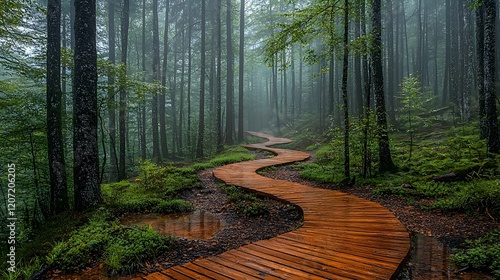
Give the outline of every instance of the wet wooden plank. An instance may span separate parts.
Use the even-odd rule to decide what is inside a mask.
[[[144,277],[144,279],[170,279],[168,275],[182,279],[371,279],[377,278],[386,279],[393,277],[409,250],[409,235],[405,228],[390,211],[375,203],[338,191],[319,189],[283,180],[276,180],[256,174],[256,170],[270,166],[305,160],[309,157],[308,153],[293,150],[269,148],[270,145],[289,143],[290,139],[278,138],[259,133],[250,132],[250,134],[269,139],[267,143],[246,145],[247,148],[265,150],[277,155],[272,158],[236,163],[217,168],[213,172],[214,176],[228,184],[236,185],[299,206],[304,214],[304,223],[300,229],[269,239],[226,252],[218,256],[199,260]]]

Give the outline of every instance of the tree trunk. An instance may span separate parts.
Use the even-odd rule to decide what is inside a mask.
[[[484,24],[485,27],[484,36],[485,41],[484,46],[484,51],[485,81],[484,85],[485,95],[485,102],[487,125],[487,152],[497,154],[500,152],[500,142],[498,130],[498,117],[496,105],[495,71],[495,49],[496,45],[495,34],[496,6],[494,0],[484,0],[485,13]]]
[[[227,8],[226,13],[226,37],[227,57],[226,61],[227,65],[227,72],[226,95],[226,125],[225,142],[230,145],[234,144],[233,143],[234,125],[234,71],[233,67],[234,61],[234,56],[232,46],[232,23],[231,14],[232,16],[231,0],[227,0],[226,3]]]
[[[372,52],[372,65],[373,83],[376,107],[377,131],[377,136],[379,144],[379,171],[384,172],[394,170],[395,166],[392,160],[391,152],[389,146],[389,142],[384,95],[383,72],[382,64],[381,33],[381,0],[374,0],[372,6],[373,11],[372,16],[373,27],[372,28],[373,39]]]
[[[166,128],[166,116],[165,109],[166,89],[167,68],[168,52],[168,44],[169,22],[169,15],[170,9],[169,0],[166,1],[165,16],[164,39],[164,48],[162,69],[161,80],[162,89],[161,90],[161,94],[159,98],[159,108],[158,112],[159,116],[160,132],[160,142],[161,154],[163,158],[168,158],[168,148]],[[158,61],[159,59],[159,51],[158,52]],[[159,44],[157,49],[159,50]]]
[[[119,170],[117,163],[118,163],[116,151],[116,107],[115,84],[115,70],[113,67],[108,74],[108,87],[107,100],[108,116],[110,161],[110,181],[115,181],[118,177]],[[108,19],[109,49],[109,60],[114,68],[116,61],[116,52],[115,47],[116,47],[115,18],[115,0],[109,0],[108,5],[109,15]]]
[[[204,116],[205,89],[205,85],[206,65],[205,67],[206,55],[205,53],[206,47],[206,0],[202,0],[201,11],[201,53],[200,85],[200,92],[199,115],[198,140],[197,142],[196,157],[199,158],[203,157],[204,153],[204,129],[205,125]]]
[[[74,159],[74,194],[75,210],[81,211],[98,204],[102,202],[102,199],[99,182],[99,159],[97,133],[98,116],[97,111],[97,83],[98,79],[97,72],[96,27],[96,4],[95,0],[75,0],[75,30],[74,77],[75,86],[74,101],[74,143],[73,147]]]
[[[147,156],[146,130],[146,99],[144,96],[144,100],[141,103],[140,108],[141,106],[141,122],[142,122],[140,134],[141,142],[141,154],[142,160],[146,160]],[[146,82],[146,75],[147,71],[146,66],[146,0],[143,0],[142,21],[142,66],[143,82]]]
[[[61,34],[60,30],[61,20],[61,0],[48,0],[47,27],[47,74],[46,83],[47,127],[48,153],[51,198],[50,209],[53,214],[57,214],[65,211],[69,209],[68,193],[65,167],[63,129],[62,124],[62,105],[61,74],[60,70],[61,64]]]
[[[485,100],[484,77],[484,38],[484,6],[476,8],[476,37],[477,67],[477,84],[479,104],[479,118],[480,138],[484,140],[487,136],[487,128],[486,113]]]
[[[160,81],[160,65],[159,58],[160,54],[159,45],[158,8],[158,0],[153,0],[153,64],[153,84],[154,88],[153,90],[152,105],[152,117],[153,151],[153,158],[155,162],[161,162],[161,156],[158,127],[159,126],[158,115],[158,97]]]
[[[119,138],[119,144],[120,148],[119,155],[119,180],[124,180],[126,177],[126,107],[127,91],[126,87],[127,79],[126,73],[127,65],[128,38],[129,18],[129,0],[124,0],[121,22],[121,40],[122,44],[121,61],[122,70],[120,73],[119,90],[120,94],[119,99],[119,129],[120,133]]]
[[[344,178],[350,178],[350,168],[349,145],[349,115],[347,81],[348,83],[348,73],[349,51],[348,45],[349,41],[349,35],[348,37],[349,29],[349,1],[345,0],[344,11],[344,43],[343,66],[342,89],[342,93],[344,116]]]
[[[223,147],[222,117],[222,63],[222,33],[221,10],[221,0],[217,0],[217,9],[216,13],[217,29],[217,58],[216,65],[217,63],[216,91],[215,99],[216,113],[216,132],[217,136],[216,144],[218,152],[222,151]]]
[[[243,101],[244,95],[244,53],[245,19],[245,0],[240,0],[240,35],[239,58],[239,91],[238,122],[238,141],[241,142],[243,141],[244,131],[244,99]]]

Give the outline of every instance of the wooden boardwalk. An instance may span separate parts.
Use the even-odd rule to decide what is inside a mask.
[[[405,228],[393,214],[378,204],[337,191],[314,188],[296,183],[268,178],[256,174],[256,170],[270,166],[305,160],[310,156],[304,152],[282,149],[277,149],[266,147],[276,144],[288,143],[292,140],[273,137],[265,134],[249,132],[253,135],[269,139],[267,143],[248,145],[247,148],[266,150],[276,154],[276,157],[232,164],[214,170],[214,175],[227,184],[240,186],[299,206],[304,213],[304,222],[301,228],[267,240],[262,240],[212,257],[196,260],[190,263],[172,267],[161,272],[150,274],[142,279],[390,279],[396,275],[410,248],[409,234]]]

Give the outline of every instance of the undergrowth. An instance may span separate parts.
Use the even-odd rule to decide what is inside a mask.
[[[107,212],[94,214],[91,218],[89,222],[75,231],[68,240],[57,243],[47,257],[47,263],[66,271],[75,271],[83,268],[90,267],[98,263],[102,263],[109,275],[116,275],[124,273],[130,273],[140,268],[144,261],[152,259],[156,257],[161,253],[168,252],[173,246],[176,240],[172,237],[165,237],[155,231],[150,227],[127,227],[122,225]]]
[[[69,212],[53,217],[34,233],[27,235],[25,231],[20,236],[24,243],[18,247],[18,260],[15,273],[9,273],[5,270],[0,276],[3,279],[28,279],[48,264],[52,264],[52,268],[67,271],[71,271],[92,266],[101,263],[109,275],[129,274],[134,272],[143,265],[144,261],[154,258],[169,251],[175,243],[175,238],[162,236],[148,227],[128,227],[120,224],[116,218],[130,214],[151,212],[164,214],[193,211],[193,207],[189,202],[179,199],[178,195],[183,191],[203,187],[197,175],[198,171],[235,162],[254,159],[254,155],[244,148],[231,146],[211,159],[193,164],[182,163],[182,168],[175,164],[160,165],[147,161],[142,162],[134,172],[140,174],[137,178],[119,182],[100,185],[105,203],[84,213]],[[259,212],[261,207],[248,207],[249,215]]]
[[[238,187],[234,186],[223,186],[222,189],[226,194],[229,202],[235,203],[237,210],[245,214],[246,216],[251,217],[261,216],[268,213],[268,210],[266,204],[254,194],[246,191]]]
[[[473,241],[467,239],[465,248],[456,250],[455,251],[452,257],[453,262],[458,266],[464,268],[468,268],[473,270],[488,271],[493,275],[495,279],[500,279],[500,230],[496,230],[488,234]]]

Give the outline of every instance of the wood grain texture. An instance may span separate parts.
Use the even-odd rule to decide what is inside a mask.
[[[410,241],[408,231],[393,214],[379,204],[337,191],[315,188],[287,181],[272,179],[258,175],[256,171],[266,167],[306,160],[310,155],[304,152],[268,147],[274,145],[292,142],[291,140],[254,132],[247,132],[253,135],[270,140],[261,144],[246,145],[247,148],[264,150],[274,153],[276,157],[226,165],[213,171],[214,176],[230,185],[234,185],[296,205],[303,211],[304,222],[301,228],[268,240],[262,240],[216,256],[197,260],[193,262],[173,267],[159,273],[150,274],[142,279],[390,279],[395,277],[410,248]]]

